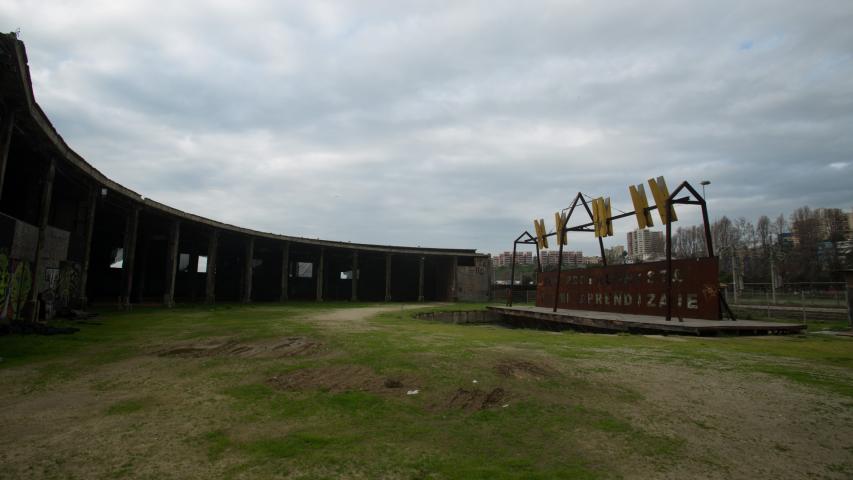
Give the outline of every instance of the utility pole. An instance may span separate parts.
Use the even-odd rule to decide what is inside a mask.
[[[707,203],[707,200],[705,192],[705,188],[706,186],[711,184],[712,183],[708,180],[703,180],[699,183],[702,187],[702,193],[703,201],[704,199]]]
[[[738,292],[737,294],[738,283],[736,271],[736,267],[735,250],[734,246],[731,246],[731,260],[732,272],[733,294],[733,303],[737,305],[738,299]]]
[[[776,278],[774,264],[774,258],[771,252],[770,260],[770,264],[771,286],[772,304],[775,305],[776,303]]]

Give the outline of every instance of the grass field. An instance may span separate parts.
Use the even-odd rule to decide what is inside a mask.
[[[853,478],[853,339],[820,334],[784,337],[704,338],[595,334],[514,329],[488,325],[453,325],[415,319],[416,310],[396,305],[307,304],[227,306],[105,312],[73,336],[0,336],[0,478],[206,478],[722,478]],[[431,307],[445,309],[480,308],[480,304]]]

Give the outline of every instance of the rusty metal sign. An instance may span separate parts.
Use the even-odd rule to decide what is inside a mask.
[[[661,316],[666,314],[667,303],[671,302],[673,318],[693,318],[715,320],[720,319],[720,309],[718,275],[718,262],[716,258],[672,260],[672,295],[667,295],[667,261],[569,270],[561,272],[557,307],[563,309],[586,310]],[[557,272],[543,272],[538,275],[536,306],[553,308]]]

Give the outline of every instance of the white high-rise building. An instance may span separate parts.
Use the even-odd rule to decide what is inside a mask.
[[[665,244],[663,232],[646,229],[637,229],[627,234],[628,256],[632,259],[642,261],[650,261],[659,259],[663,257],[665,253]]]

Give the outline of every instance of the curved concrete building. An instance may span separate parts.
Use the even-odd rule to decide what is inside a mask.
[[[57,309],[96,302],[128,306],[135,303],[161,303],[171,306],[177,301],[285,301],[291,299],[319,300],[422,301],[487,300],[490,282],[490,258],[471,249],[420,248],[301,238],[258,231],[219,222],[161,204],[112,181],[73,151],[64,141],[34,99],[24,44],[13,34],[1,34],[0,39],[0,265],[0,319],[50,318]]]

